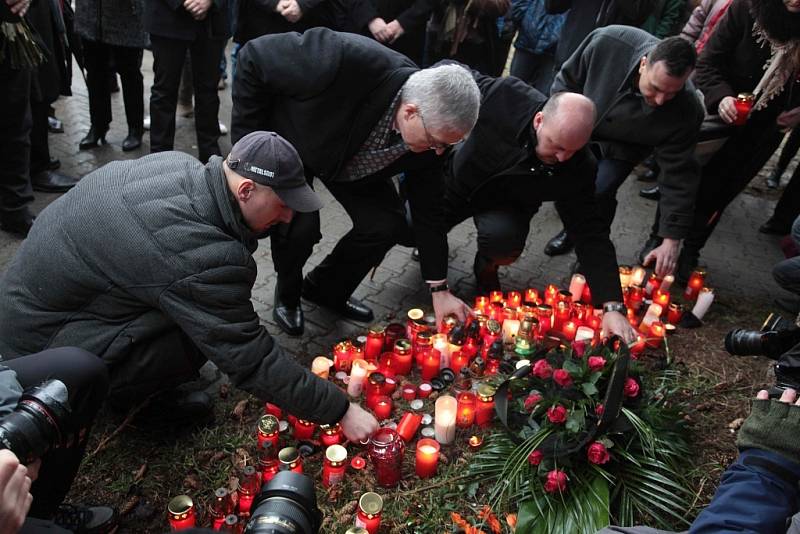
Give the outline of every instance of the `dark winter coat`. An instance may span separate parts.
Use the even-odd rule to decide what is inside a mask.
[[[696,193],[700,178],[699,168],[694,152],[704,112],[691,81],[671,100],[658,107],[650,107],[639,94],[636,84],[639,62],[658,43],[658,39],[640,29],[621,26],[611,26],[594,30],[562,67],[553,84],[552,92],[569,91],[581,93],[590,98],[597,107],[597,119],[591,140],[600,145],[603,158],[614,159],[637,163],[653,151],[663,170],[659,183],[661,192],[661,209],[660,236],[678,239],[685,237],[693,218]]]
[[[252,255],[258,242],[244,224],[239,208],[229,191],[219,156],[204,165],[190,155],[167,151],[135,160],[110,163],[87,176],[72,190],[45,208],[0,280],[0,355],[13,357],[61,346],[76,346],[97,354],[112,367],[127,358],[134,336],[146,339],[150,333],[172,323],[186,334],[199,351],[227,374],[235,385],[266,401],[273,401],[299,417],[326,424],[338,421],[350,405],[345,394],[330,382],[322,381],[289,358],[261,324],[250,298],[258,270]]]
[[[76,31],[81,37],[94,41],[112,45],[136,48],[143,48],[147,43],[143,20],[144,10],[144,0],[76,0]]]
[[[409,77],[418,69],[410,59],[385,47],[373,40],[359,35],[334,32],[325,28],[315,28],[305,32],[263,36],[247,43],[239,52],[236,77],[233,85],[232,142],[255,130],[276,131],[297,149],[307,173],[325,182],[336,180],[345,165],[357,152]],[[419,154],[410,153],[403,156],[409,167],[404,181],[411,208],[415,238],[420,252],[422,277],[428,281],[447,278],[447,238],[435,192],[441,187],[441,160],[428,151]]]
[[[228,5],[228,0],[214,0],[204,20],[196,21],[183,6],[183,0],[145,0],[144,28],[146,32],[161,37],[189,41],[193,41],[200,36],[204,36],[208,38],[224,40],[231,36],[230,19]]]
[[[544,105],[548,98],[515,77],[497,78],[478,76],[482,97],[481,108],[478,123],[466,141],[455,149],[447,161],[445,204],[455,220],[500,206],[515,208],[522,212],[536,212],[544,201],[556,201],[567,229],[574,238],[578,257],[590,285],[595,304],[622,300],[615,250],[609,236],[609,227],[598,214],[594,184],[596,169],[595,161],[587,147],[578,151],[566,162],[550,166],[544,164],[535,156],[536,136],[532,128],[533,117]]]

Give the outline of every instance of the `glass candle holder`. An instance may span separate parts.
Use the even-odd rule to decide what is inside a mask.
[[[400,339],[395,342],[393,353],[394,360],[393,365],[396,375],[408,376],[411,373],[413,361],[412,350],[412,344],[410,340],[406,339]]]
[[[436,440],[428,438],[422,438],[417,443],[415,461],[415,472],[420,479],[430,478],[436,474],[440,451],[440,445]]]
[[[327,488],[339,483],[343,480],[346,468],[347,451],[342,445],[334,444],[327,447],[325,455],[325,459],[323,467],[322,480],[323,486]]]
[[[378,363],[378,371],[386,377],[394,377],[396,373],[394,355],[392,352],[386,352],[379,356]]]
[[[407,315],[406,330],[405,337],[413,343],[415,340],[418,333],[428,329],[424,322],[424,314],[423,309],[415,308],[408,311]]]
[[[383,395],[378,397],[375,401],[373,409],[376,418],[380,421],[385,420],[390,418],[392,409],[392,399],[388,396]]]
[[[391,351],[397,339],[406,337],[406,328],[404,324],[394,322],[386,326],[384,341],[384,346],[381,352]]]
[[[338,343],[334,346],[334,366],[336,371],[342,371],[346,373],[350,372],[352,360],[352,344],[349,340],[345,340]]]
[[[375,469],[378,485],[385,487],[395,487],[399,482],[402,475],[402,469],[403,457],[405,450],[405,443],[394,430],[387,428],[381,428],[371,437],[368,453]]]
[[[213,499],[208,508],[211,521],[211,525],[214,530],[219,530],[223,524],[226,517],[234,512],[234,504],[230,494],[227,488],[221,487],[215,490]]]
[[[290,471],[301,474],[303,473],[302,457],[301,457],[297,448],[291,447],[287,447],[280,450],[278,454],[279,463],[280,463],[279,469],[282,471]]]
[[[741,126],[746,124],[755,101],[755,96],[751,93],[739,93],[734,103],[734,105],[737,113],[733,125]]]
[[[229,514],[225,519],[222,526],[221,525],[220,531],[230,534],[242,534],[243,530],[243,523],[240,521],[238,516],[234,514]]]
[[[382,326],[374,325],[369,328],[364,348],[364,359],[370,362],[375,362],[377,358],[383,351],[386,334],[386,329]]]
[[[332,425],[320,425],[321,433],[320,439],[323,445],[328,446],[339,444],[343,441],[343,432],[340,423],[336,423]]]
[[[179,495],[170,500],[168,507],[168,519],[171,531],[173,532],[192,528],[196,526],[196,516],[195,507],[192,499],[187,495]]]
[[[410,401],[415,399],[417,395],[417,387],[412,384],[407,384],[402,387],[402,398],[405,400]]]
[[[430,349],[424,357],[422,362],[421,375],[423,380],[428,381],[432,380],[436,376],[438,375],[441,363],[441,353],[436,349]]]
[[[667,317],[667,322],[671,324],[675,325],[679,323],[683,314],[683,305],[676,303],[671,303],[668,308]]]
[[[475,420],[476,400],[476,395],[471,391],[463,391],[457,394],[457,409],[456,426],[460,428],[467,428],[473,425]]]
[[[646,276],[646,272],[645,268],[640,265],[636,265],[638,266],[633,267],[630,280],[630,287],[640,287],[644,282]]]
[[[443,395],[436,399],[435,405],[434,424],[435,436],[437,441],[443,444],[448,444],[452,443],[455,437],[455,433],[457,413],[457,399],[448,395]]]
[[[511,291],[507,294],[506,303],[506,307],[511,309],[515,309],[519,308],[522,304],[522,294],[517,291]]]
[[[376,493],[372,492],[368,492],[363,494],[359,500],[357,516],[356,515],[355,526],[365,529],[370,534],[377,534],[380,527],[381,519],[381,514],[383,506],[383,499]]]
[[[264,442],[259,450],[259,458],[258,462],[262,483],[265,483],[269,481],[276,475],[279,470],[279,462],[277,457],[278,451],[277,447],[273,447],[272,442]]]
[[[652,301],[660,305],[664,309],[668,308],[670,301],[670,295],[669,291],[665,291],[660,288],[653,292]]]
[[[573,341],[577,333],[578,328],[576,322],[571,320],[567,320],[569,321],[564,322],[562,326],[562,332],[565,338],[569,341]]]
[[[620,283],[622,288],[626,288],[630,286],[632,273],[632,267],[625,265],[619,265],[619,269]]]
[[[239,493],[238,507],[239,513],[244,515],[249,514],[253,500],[260,491],[261,488],[259,476],[254,466],[247,466],[242,469],[239,479],[238,495]]]
[[[525,296],[524,300],[526,303],[530,303],[534,305],[538,303],[540,299],[538,290],[534,288],[527,288],[525,291]]]
[[[645,296],[651,296],[655,290],[659,289],[662,283],[662,279],[653,272],[649,277],[647,282],[645,286]]]
[[[647,340],[647,345],[653,348],[658,348],[661,344],[665,335],[665,331],[664,324],[660,321],[653,321],[650,326],[650,335]]]
[[[312,422],[300,419],[296,419],[294,426],[294,438],[297,440],[307,440],[312,438],[315,431],[316,425]]]
[[[432,332],[426,331],[417,336],[412,348],[412,354],[417,366],[421,368],[423,360],[428,351],[433,347],[432,340]]]
[[[381,372],[374,372],[368,376],[365,394],[367,408],[372,409],[374,406],[375,399],[383,394],[383,390],[386,378]]]
[[[475,421],[476,424],[481,427],[486,427],[490,425],[494,417],[495,410],[494,407],[494,400],[495,388],[489,384],[483,383],[478,386],[477,393],[477,401]]]
[[[279,439],[279,421],[274,415],[264,415],[259,418],[257,432],[257,446],[259,450],[263,447],[263,442],[270,442],[276,451],[278,449]]]
[[[696,269],[691,275],[687,283],[684,294],[684,299],[690,301],[695,301],[705,283],[706,271],[702,269]]]

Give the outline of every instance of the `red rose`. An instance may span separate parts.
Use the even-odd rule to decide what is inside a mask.
[[[587,454],[588,460],[592,463],[600,465],[607,463],[610,459],[610,455],[607,449],[602,443],[598,442],[594,442],[587,448]]]
[[[565,422],[567,415],[567,411],[565,407],[560,405],[556,405],[548,409],[547,416],[550,421],[555,424],[560,424]]]
[[[532,393],[525,399],[524,404],[525,410],[529,412],[533,411],[536,405],[542,400],[542,396],[536,393]]]
[[[547,475],[547,479],[544,486],[545,491],[552,493],[565,491],[567,487],[567,476],[565,472],[557,469],[550,471]]]
[[[573,355],[579,358],[583,356],[586,350],[588,344],[584,341],[573,341],[571,345],[573,350]]]
[[[572,378],[569,373],[569,372],[564,369],[558,369],[553,372],[553,380],[560,386],[564,388],[571,386],[573,382]]]
[[[639,383],[635,379],[628,377],[625,383],[623,392],[625,397],[634,398],[638,396],[640,388]]]
[[[550,378],[552,375],[553,370],[549,363],[546,360],[542,359],[537,361],[534,365],[533,370],[533,374],[537,377],[544,380]]]
[[[595,408],[595,413],[598,417],[602,417],[602,416],[604,413],[604,405],[602,404],[597,404]]]
[[[605,358],[601,356],[592,356],[587,359],[588,366],[591,372],[602,371],[605,366],[606,362]]]
[[[529,463],[534,466],[538,466],[543,459],[543,453],[539,450],[534,450],[529,454],[528,459]]]

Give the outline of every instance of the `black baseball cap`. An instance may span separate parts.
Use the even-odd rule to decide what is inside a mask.
[[[290,143],[275,132],[256,131],[248,134],[235,143],[226,161],[229,168],[239,175],[272,188],[275,192],[288,207],[298,212],[317,212],[322,206],[322,201],[307,183],[302,162],[296,150]]]

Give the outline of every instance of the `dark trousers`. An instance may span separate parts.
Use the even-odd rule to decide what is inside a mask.
[[[553,54],[536,54],[520,48],[516,48],[510,69],[510,74],[521,79],[544,94],[548,96],[555,75],[554,66],[555,60]]]
[[[784,260],[776,264],[773,268],[773,276],[777,284],[784,289],[800,296],[800,256],[796,256]],[[800,217],[793,222],[792,227],[791,236],[797,246],[800,246]]]
[[[143,50],[139,48],[116,46],[84,38],[83,45],[87,74],[87,85],[89,96],[91,125],[103,132],[107,131],[112,119],[111,98],[111,82],[113,74],[111,67],[112,59],[116,71],[120,74],[124,106],[129,131],[139,133],[143,131],[144,108],[144,88],[141,70]]]
[[[778,163],[775,169],[775,171],[779,176],[783,174],[791,161],[797,153],[800,148],[800,128],[796,127],[791,132],[783,148],[782,148]]]
[[[108,388],[108,375],[106,367],[100,358],[81,349],[69,347],[60,347],[2,362],[17,373],[17,379],[24,389],[40,385],[44,381],[52,378],[60,380],[66,385],[69,396],[69,403],[72,411],[70,420],[63,424],[63,442],[44,455],[38,478],[32,485],[33,502],[28,516],[46,519],[51,517],[68,492],[84,454],[89,432],[96,414],[103,402]]]
[[[29,176],[30,150],[31,146],[30,139],[32,124],[30,103],[31,77],[31,70],[14,70],[9,67],[6,61],[0,64],[0,100],[3,104],[3,110],[0,114],[0,184],[0,219],[20,217],[34,199]]]
[[[221,155],[218,140],[220,135],[218,122],[219,102],[217,86],[220,74],[219,65],[225,42],[221,39],[211,39],[199,33],[194,42],[151,35],[151,39],[155,74],[150,103],[151,125],[150,135],[151,153],[172,150],[174,145],[176,107],[183,63],[188,50],[191,58],[194,94],[194,113],[199,155],[199,159],[205,163],[213,155]]]
[[[396,244],[401,243],[413,246],[410,227],[406,219],[404,203],[390,178],[402,170],[402,158],[374,176],[348,183],[334,183],[325,185],[345,210],[352,221],[353,227],[336,245],[333,250],[309,275],[324,292],[324,298],[333,304],[346,301],[372,267],[378,265],[389,250]],[[312,251],[313,247],[321,238],[318,213],[305,214],[297,213],[287,229],[280,229],[271,236],[272,256],[278,278],[275,295],[286,305],[293,306],[299,304],[302,287],[302,268]]]
[[[790,226],[800,213],[800,165],[795,170],[776,205],[772,217],[774,221],[782,225]]]
[[[49,115],[50,103],[44,102],[31,102],[32,126],[30,137],[31,141],[30,160],[30,175],[32,176],[49,169],[50,162],[48,116]]]

